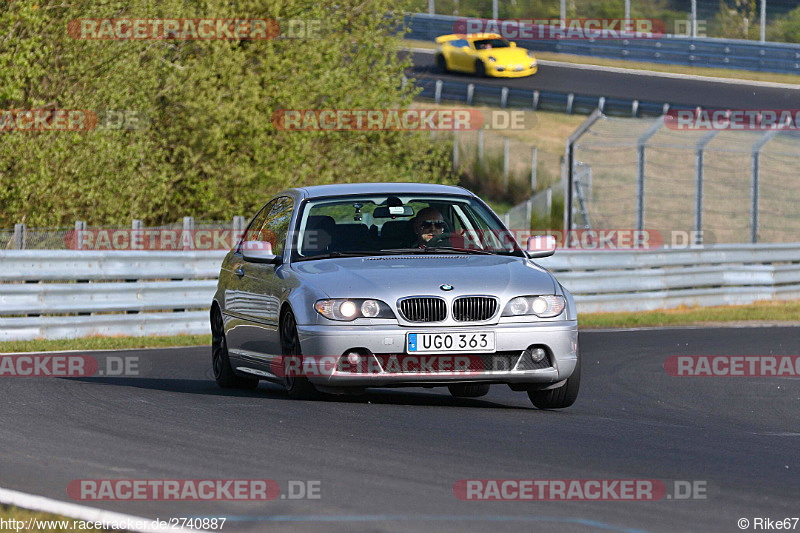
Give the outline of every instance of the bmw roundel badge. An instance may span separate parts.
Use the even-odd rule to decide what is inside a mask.
[[[453,288],[453,286],[449,284],[444,284],[440,285],[441,290],[446,291],[451,291]]]

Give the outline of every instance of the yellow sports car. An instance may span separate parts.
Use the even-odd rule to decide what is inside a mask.
[[[537,73],[537,62],[532,52],[525,49],[517,47],[516,43],[508,41],[497,34],[482,33],[480,34],[459,35],[455,34],[441,36],[435,39],[439,45],[435,58],[437,68],[440,72],[457,71],[476,74],[481,77],[487,76],[498,77],[523,77]]]

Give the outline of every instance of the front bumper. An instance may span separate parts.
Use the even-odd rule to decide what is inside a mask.
[[[514,78],[526,77],[535,74],[538,70],[538,64],[532,67],[524,68],[521,70],[515,70],[512,65],[511,68],[501,65],[494,65],[490,64],[486,69],[486,74],[493,77]]]
[[[410,327],[395,325],[348,326],[314,325],[297,326],[303,355],[338,357],[352,351],[370,354],[383,361],[378,370],[367,373],[340,372],[334,367],[324,374],[309,375],[309,380],[316,385],[366,387],[413,385],[444,385],[458,382],[524,384],[554,384],[566,379],[573,373],[577,360],[577,321],[566,320],[562,322],[532,323],[508,323],[485,326],[433,327]],[[522,360],[513,359],[519,363],[497,369],[489,365],[466,372],[401,372],[387,368],[385,362],[387,357],[406,354],[406,333],[413,332],[469,333],[495,331],[496,354],[520,354],[531,345],[544,347],[548,353],[549,366],[527,370]],[[489,354],[463,354],[468,358],[477,360]],[[455,356],[459,354],[448,353],[436,355]],[[414,355],[419,358],[433,354]]]

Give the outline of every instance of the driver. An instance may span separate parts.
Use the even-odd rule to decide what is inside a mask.
[[[412,224],[413,230],[417,240],[417,245],[421,247],[426,247],[433,238],[443,234],[446,226],[445,222],[440,212],[436,209],[432,207],[428,207],[419,211],[415,217]]]

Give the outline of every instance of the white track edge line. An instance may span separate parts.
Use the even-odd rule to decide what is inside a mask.
[[[683,74],[618,67],[614,67],[591,64],[575,63],[538,59],[538,63],[544,65],[587,70],[594,70],[635,75],[679,79],[688,79],[692,80],[754,87],[777,88],[800,90],[800,84],[788,84],[772,82],[726,78],[687,74]],[[407,50],[416,53],[434,54],[435,50],[419,48],[409,48]]]
[[[124,523],[133,522],[147,522],[152,523],[156,520],[129,515],[61,501],[0,487],[0,503],[30,510],[61,515],[88,522]],[[183,528],[160,528],[146,527],[148,528],[130,529],[126,530],[144,533],[171,531],[189,531]]]

